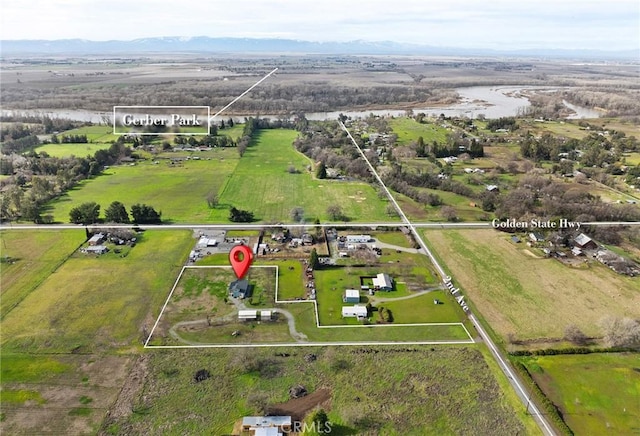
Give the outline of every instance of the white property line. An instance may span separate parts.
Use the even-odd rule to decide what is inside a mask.
[[[209,122],[211,122],[211,120],[219,115],[229,107],[232,105],[241,98],[278,70],[277,66],[270,72],[258,81],[237,97],[228,104],[221,109],[211,117],[209,118]]]
[[[380,327],[386,328],[401,327],[432,326],[461,326],[469,338],[468,340],[441,341],[410,341],[396,342],[392,341],[346,342],[309,342],[301,343],[297,342],[285,343],[245,344],[213,344],[191,345],[149,345],[152,336],[176,288],[186,269],[208,269],[212,268],[231,269],[230,266],[215,265],[207,266],[183,266],[171,290],[149,335],[144,344],[144,348],[219,348],[281,346],[317,346],[340,345],[423,345],[446,344],[475,344],[473,338],[466,327],[462,322],[444,323],[387,324],[355,325],[320,325],[319,320],[318,305],[316,300],[278,300],[279,282],[279,265],[253,265],[252,268],[275,268],[276,272],[275,288],[275,303],[280,304],[303,303],[313,303],[317,328],[357,328]]]

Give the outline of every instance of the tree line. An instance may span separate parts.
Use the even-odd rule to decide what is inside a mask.
[[[156,224],[160,224],[162,213],[156,211],[152,206],[137,203],[132,206],[130,210],[130,217],[124,204],[118,201],[113,201],[105,211],[105,215],[104,222],[113,223]],[[100,205],[95,202],[85,202],[71,209],[69,215],[71,223],[87,225],[100,222]]]

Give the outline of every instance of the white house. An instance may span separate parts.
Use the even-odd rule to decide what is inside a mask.
[[[379,273],[377,276],[372,279],[373,283],[375,289],[380,290],[389,291],[393,290],[393,282],[391,278],[388,274],[383,273]]]
[[[342,317],[357,317],[359,320],[366,319],[368,315],[366,306],[358,305],[352,306],[342,306]]]
[[[347,235],[346,238],[346,242],[349,244],[363,243],[367,243],[372,239],[370,235]]]

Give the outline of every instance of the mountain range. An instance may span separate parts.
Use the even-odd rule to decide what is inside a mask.
[[[202,36],[198,37],[156,37],[127,40],[94,41],[82,39],[42,40],[0,40],[0,52],[2,56],[39,55],[94,55],[141,54],[190,52],[197,53],[253,53],[319,54],[402,55],[476,56],[515,56],[561,58],[602,59],[617,59],[638,60],[640,56],[636,50],[624,51],[579,50],[573,49],[534,49],[504,50],[440,47],[384,41],[317,42],[287,39],[263,38],[216,38]]]

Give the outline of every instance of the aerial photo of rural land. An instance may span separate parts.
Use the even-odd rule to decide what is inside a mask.
[[[636,0],[293,1],[285,0],[189,1],[0,0],[0,435],[204,435],[208,436],[361,435],[565,436],[640,435],[640,3]]]

